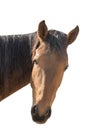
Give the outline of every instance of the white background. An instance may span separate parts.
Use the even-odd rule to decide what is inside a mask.
[[[62,83],[57,93],[56,98],[53,104],[52,109],[52,115],[51,117],[45,124],[41,125],[37,124],[33,122],[31,117],[32,95],[32,90],[30,86],[29,85],[25,87],[11,96],[0,102],[0,130],[28,130],[32,129],[39,130],[48,130],[52,129],[61,130],[87,130],[87,5],[86,0],[32,0],[0,0],[0,35],[15,34],[30,33],[36,31],[37,29],[38,24],[41,20],[45,20],[47,25],[49,29],[54,29],[62,31],[66,33],[67,33],[77,25],[79,25],[80,29],[80,32],[77,39],[73,44],[69,46],[68,50],[69,60],[69,67],[67,71],[65,73]]]

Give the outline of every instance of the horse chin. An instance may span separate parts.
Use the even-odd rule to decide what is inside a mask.
[[[32,117],[33,121],[39,124],[44,124],[47,120],[48,119],[43,116],[40,116],[38,115],[33,117],[32,115]]]
[[[38,107],[36,105],[32,107],[31,112],[33,121],[37,123],[42,124],[46,122],[51,115],[51,109],[49,108],[46,112],[45,114],[40,116],[39,114]]]

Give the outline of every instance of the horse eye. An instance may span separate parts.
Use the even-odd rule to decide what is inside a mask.
[[[64,70],[65,72],[68,67],[68,65],[67,65]]]
[[[38,64],[37,60],[35,60],[34,59],[33,64]]]

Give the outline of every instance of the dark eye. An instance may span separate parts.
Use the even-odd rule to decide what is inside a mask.
[[[65,72],[68,67],[68,65],[67,65],[64,70]]]
[[[34,59],[33,64],[38,64],[37,60],[35,60]]]

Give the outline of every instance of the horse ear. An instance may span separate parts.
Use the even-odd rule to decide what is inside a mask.
[[[79,27],[77,26],[67,34],[68,45],[74,42],[77,37],[77,36],[79,32]]]
[[[43,40],[45,40],[46,37],[48,33],[48,29],[46,25],[44,20],[40,22],[38,28],[38,32],[37,33],[39,37]]]

